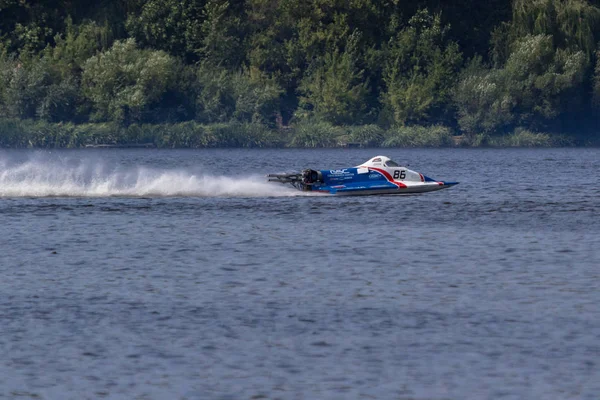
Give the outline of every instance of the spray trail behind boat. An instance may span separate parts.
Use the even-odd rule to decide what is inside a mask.
[[[23,160],[15,160],[0,156],[0,198],[19,197],[173,197],[254,197],[297,196],[298,192],[292,189],[283,188],[267,183],[264,177],[259,175],[229,176],[209,174],[197,169],[173,169],[142,166],[111,166],[99,160],[77,160],[66,158],[52,158],[45,156],[35,155]]]

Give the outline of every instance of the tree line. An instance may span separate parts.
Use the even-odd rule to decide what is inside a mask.
[[[0,120],[74,125],[109,124],[127,132],[133,126],[164,124],[219,124],[256,125],[284,133],[289,126],[296,127],[298,146],[305,135],[317,145],[325,145],[336,137],[335,132],[343,132],[351,139],[373,144],[394,143],[410,131],[417,135],[442,131],[444,144],[452,134],[459,134],[470,144],[486,144],[510,134],[592,140],[598,138],[600,100],[600,1],[576,0],[421,0],[407,3],[396,0],[108,0],[92,2],[77,0],[0,0]],[[325,138],[313,137],[323,130]]]

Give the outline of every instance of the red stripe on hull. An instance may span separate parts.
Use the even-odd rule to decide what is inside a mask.
[[[373,170],[378,172],[382,174],[389,182],[395,185],[399,188],[406,188],[408,187],[404,184],[400,182],[395,181],[391,175],[386,171],[385,170],[373,167],[368,167],[369,170]]]

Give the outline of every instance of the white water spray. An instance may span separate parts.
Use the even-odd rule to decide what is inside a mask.
[[[161,169],[145,167],[109,168],[101,162],[80,160],[76,161],[50,159],[34,156],[24,161],[14,162],[0,158],[0,198],[17,197],[230,197],[256,197],[295,196],[303,194],[293,189],[268,183],[263,176],[246,176],[238,177],[216,176],[194,172],[184,169]]]

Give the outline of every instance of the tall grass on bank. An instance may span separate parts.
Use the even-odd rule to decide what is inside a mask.
[[[0,119],[0,147],[11,148],[73,148],[99,144],[124,144],[127,138],[122,129],[111,123],[79,124],[65,123],[49,123],[42,121],[7,119]]]
[[[83,126],[70,124],[53,124],[41,121],[22,120],[12,119],[0,119],[0,147],[11,148],[60,148],[79,147],[78,138],[82,133],[78,130]],[[96,130],[100,129],[102,124],[94,124],[92,127]]]
[[[362,147],[380,147],[385,137],[386,131],[376,125],[370,124],[372,125],[366,125],[354,126],[348,127],[348,143],[352,143],[360,145]]]
[[[429,127],[421,126],[404,126],[393,128],[388,131],[385,139],[382,144],[383,147],[447,147],[453,145],[452,132],[448,127],[438,125]]]
[[[0,120],[0,147],[13,148],[72,148],[99,145],[146,145],[164,148],[197,148],[220,147],[282,147],[283,143],[278,132],[263,125],[246,123],[224,123],[204,125],[193,122],[185,122],[177,124],[135,125],[123,127],[110,123],[80,124],[54,124],[40,121],[20,120],[5,120]]]
[[[294,126],[291,133],[291,139],[287,146],[291,147],[322,148],[339,146],[345,135],[344,129],[338,126],[335,126],[327,122],[320,122],[306,121]]]
[[[526,130],[518,130],[510,134],[502,136],[496,136],[488,138],[488,145],[492,147],[551,147],[553,144],[550,135],[543,133],[536,133]]]
[[[278,132],[263,125],[247,123],[223,123],[204,125],[193,122],[186,122],[178,124],[168,125],[163,124],[157,125],[131,125],[127,129],[129,143],[152,143],[158,147],[167,148],[202,148],[225,147],[278,147],[282,145]],[[140,138],[145,138],[145,142],[139,142]]]
[[[306,121],[285,129],[272,129],[265,125],[249,123],[218,123],[206,125],[191,121],[174,124],[133,124],[126,127],[111,123],[76,124],[13,119],[0,119],[0,148],[75,148],[99,145],[130,146],[145,146],[163,148],[196,148],[239,147],[254,148],[277,147],[325,148],[353,145],[363,147],[446,147],[455,145],[451,129],[444,126],[405,126],[393,128],[386,131],[376,125],[366,125],[339,127],[326,122]],[[523,129],[518,129],[504,136],[494,136],[483,134],[462,137],[458,145],[470,147],[540,147],[586,145],[600,145],[600,138],[595,142],[578,140],[572,136],[533,132]]]
[[[554,147],[575,146],[575,139],[564,135],[553,135],[546,133],[534,132],[524,129],[518,128],[513,132],[500,136],[492,136],[483,134],[475,135],[465,142],[466,146],[477,147]]]
[[[291,131],[291,138],[288,142],[288,147],[328,148],[326,147],[343,147],[351,144],[363,147],[380,147],[385,135],[385,131],[376,125],[361,125],[341,127],[325,122],[305,121],[293,127]]]

